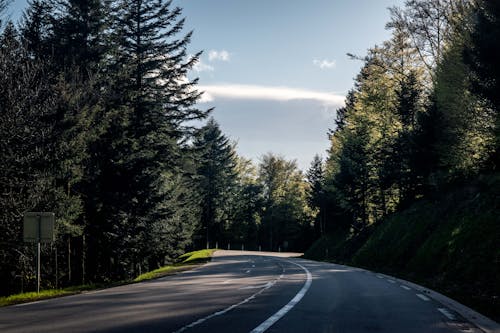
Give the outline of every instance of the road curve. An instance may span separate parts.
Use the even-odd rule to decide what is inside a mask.
[[[355,268],[294,258],[294,254],[232,251],[217,251],[211,262],[194,270],[155,280],[71,296],[8,307],[0,308],[0,333],[24,332],[213,332],[406,332],[448,333],[453,332],[482,332],[457,313],[437,302],[426,293],[414,286],[386,276]]]

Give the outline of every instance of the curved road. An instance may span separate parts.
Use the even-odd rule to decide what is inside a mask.
[[[369,332],[427,332],[431,333],[468,332],[481,332],[457,313],[443,306],[415,287],[379,274],[355,268],[294,258],[293,254],[231,251],[218,251],[211,262],[194,270],[156,280],[55,299],[0,308],[0,332],[187,332]]]

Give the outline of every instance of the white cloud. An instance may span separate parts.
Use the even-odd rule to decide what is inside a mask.
[[[271,100],[280,101],[303,100],[315,100],[329,106],[339,107],[344,105],[345,96],[327,92],[323,92],[304,89],[285,87],[279,87],[252,85],[226,84],[220,85],[201,85],[196,88],[204,92],[201,102],[212,102],[216,97],[232,99],[250,99]]]
[[[209,61],[213,61],[217,60],[226,62],[230,61],[230,54],[228,51],[224,50],[219,51],[215,50],[210,50],[208,54],[208,57]]]
[[[335,68],[336,64],[335,60],[330,60],[324,59],[320,60],[318,59],[314,59],[313,62],[313,64],[321,69],[331,69]]]
[[[199,72],[214,71],[214,67],[208,64],[205,64],[200,58],[193,67],[193,70],[199,73]]]

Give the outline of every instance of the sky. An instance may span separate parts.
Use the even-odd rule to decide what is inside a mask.
[[[256,162],[264,154],[270,152],[295,160],[302,170],[307,170],[316,153],[325,158],[329,143],[326,132],[334,126],[335,110],[344,104],[344,98],[361,66],[361,62],[348,58],[347,53],[363,56],[369,48],[390,38],[390,32],[384,28],[389,18],[388,6],[402,6],[403,0],[175,0],[173,4],[182,8],[186,20],[184,32],[193,31],[191,43],[188,48],[188,53],[204,52],[190,76],[199,78],[199,90],[205,92],[199,106],[203,108],[216,107],[212,115],[219,124],[224,134],[237,143],[237,153]],[[26,4],[26,0],[14,0],[9,11],[15,21]]]

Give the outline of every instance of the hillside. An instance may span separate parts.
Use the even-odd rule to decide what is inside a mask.
[[[380,223],[371,227],[362,234],[354,236],[337,234],[325,236],[316,242],[306,253],[306,257],[341,262],[401,277],[424,285],[448,295],[474,308],[498,321],[500,317],[500,280],[500,175],[482,177],[472,182],[456,185],[431,200],[422,200],[413,204],[410,208],[392,215]]]

